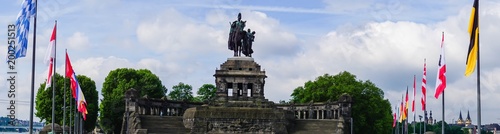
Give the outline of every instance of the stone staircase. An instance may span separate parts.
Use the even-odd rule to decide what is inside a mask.
[[[336,132],[340,129],[337,128],[340,126],[338,126],[340,122],[335,120],[295,120],[295,127],[291,129],[291,134],[344,134],[341,132]]]
[[[182,116],[165,116],[145,115],[140,115],[141,121],[141,125],[143,129],[147,129],[148,134],[186,134],[190,133],[190,129],[184,127],[183,122]]]

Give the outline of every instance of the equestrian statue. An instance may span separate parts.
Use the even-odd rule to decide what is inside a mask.
[[[238,16],[237,20],[229,24],[231,25],[229,34],[228,43],[228,49],[234,51],[234,56],[236,57],[241,56],[242,52],[246,57],[251,57],[252,53],[253,53],[252,44],[254,40],[255,36],[255,31],[251,31],[251,29],[244,30],[246,21],[242,21],[241,18],[241,13],[239,13]]]

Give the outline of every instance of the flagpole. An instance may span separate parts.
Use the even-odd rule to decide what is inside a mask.
[[[477,37],[477,101],[478,105],[477,108],[478,114],[477,112],[478,120],[478,127],[479,133],[477,134],[481,134],[481,103],[480,86],[480,60],[479,37],[479,33],[476,34],[478,34]],[[479,26],[479,16],[477,16],[477,23]],[[477,9],[479,12],[479,3],[478,1]]]
[[[34,90],[35,72],[35,61],[36,53],[35,55],[36,45],[36,31],[37,17],[37,13],[35,13],[34,17],[34,24],[33,41],[33,45],[32,64],[31,89],[30,107],[30,112],[29,133],[32,134],[33,134],[33,123],[34,105]],[[35,0],[35,12],[37,11],[37,0]]]
[[[426,94],[427,93],[423,94],[424,100],[424,107],[423,105],[424,109],[424,134],[426,131],[427,118],[426,114],[427,116],[426,107],[427,104],[426,99]],[[424,57],[424,69],[425,85],[423,86],[426,86],[426,60]],[[426,89],[425,90],[427,89],[425,88],[427,87],[421,87]],[[423,82],[422,84],[424,84]],[[428,91],[426,91],[424,91],[426,92]],[[423,80],[424,82],[424,79]]]
[[[75,114],[75,131],[74,129],[75,133],[75,134],[79,134],[79,125],[78,121],[79,117],[78,119],[79,115],[78,114]],[[75,108],[75,113],[76,113],[76,109]]]
[[[71,127],[72,119],[71,113],[72,111],[72,100],[70,96],[70,112],[68,116],[69,116],[69,125],[68,123],[69,129],[69,133],[71,134],[72,132],[72,125]],[[66,75],[64,72],[64,79],[65,77],[64,84],[64,88],[68,87],[66,85]],[[67,64],[65,64],[65,72],[67,69]],[[67,53],[67,49],[65,49],[66,54]]]
[[[446,63],[441,63],[441,60],[444,60],[444,42],[444,32],[441,33],[443,33],[441,39],[441,54],[439,58],[439,63],[438,65],[440,66],[439,68],[438,79],[440,79],[440,77],[446,73]],[[442,117],[441,124],[441,133],[444,134],[444,120],[445,122],[444,115],[444,106],[445,108],[444,101],[444,88],[447,88],[446,87],[446,77],[442,76],[444,77],[444,80],[441,80],[442,84],[444,83],[444,87],[443,86],[441,90],[442,94],[442,99],[441,97],[442,103],[442,108],[441,113]],[[444,69],[444,73],[442,74],[441,75],[441,73],[441,65]],[[436,93],[439,92],[437,87],[436,89]],[[446,61],[442,61],[444,62]],[[440,86],[442,86],[441,84]],[[437,97],[436,98],[437,100]]]
[[[477,108],[478,114],[477,112],[478,120],[478,129],[479,133],[477,134],[481,134],[481,103],[480,86],[480,52],[479,33],[477,33],[477,104],[478,104]],[[475,14],[478,15],[479,9],[479,1],[477,1],[477,10]],[[479,16],[474,16],[477,17],[477,25],[479,25]],[[479,27],[477,27],[478,30],[476,31],[479,31]]]
[[[405,119],[403,118],[404,114],[405,114],[403,110],[405,109],[405,106],[404,105],[401,105],[402,107],[400,111],[401,111],[402,116],[400,116],[404,119],[401,120],[401,134],[404,134],[404,130],[405,124],[404,126]],[[402,95],[402,104],[403,104],[404,97],[403,96],[405,95]]]
[[[405,123],[405,134],[408,134],[408,119],[409,121],[408,114],[408,106],[409,108],[408,104],[409,106],[408,101],[408,86],[407,86],[405,102],[405,120],[406,118]]]
[[[413,131],[414,129],[413,133],[416,133],[416,128],[415,130],[416,126],[416,115],[415,117],[417,110],[415,110],[415,105],[417,104],[415,104],[416,84],[416,75],[414,75],[414,79],[413,90],[413,95],[412,110],[414,119],[413,122],[413,127],[414,125]]]
[[[82,134],[81,129],[81,116],[79,113],[78,120],[79,124],[78,133],[81,134]]]
[[[408,134],[408,118],[406,118],[405,123],[405,134]]]
[[[398,116],[399,118],[399,113],[400,111],[397,105],[396,108],[397,113],[396,119],[396,126],[395,133],[398,134],[399,134],[399,119],[397,119]]]
[[[396,122],[396,134],[399,134],[399,119],[397,119]],[[398,113],[396,117],[396,118],[400,116],[399,110],[400,111],[398,106],[396,106],[396,111],[398,111]]]
[[[445,118],[445,98],[444,100],[445,96],[445,92],[443,89],[442,94],[442,134],[445,134],[445,124],[444,126]],[[442,39],[444,42],[444,32],[442,32],[443,39]],[[445,47],[443,45],[443,42],[441,47]],[[443,48],[441,49],[444,51]],[[443,54],[444,57],[444,52]]]
[[[64,82],[63,87],[63,109],[64,107],[63,112],[63,125],[61,126],[63,126],[62,130],[63,128],[63,134],[65,134],[65,128],[66,112],[66,80],[64,76],[63,77],[63,82],[64,80],[63,84]],[[65,71],[66,69],[66,64],[65,66]]]
[[[52,127],[52,132],[55,133],[55,127],[54,129],[55,121],[55,91],[56,91],[55,89],[56,85],[54,81],[56,80],[55,77],[55,75],[53,75],[51,83],[52,89],[52,125],[51,129]],[[56,51],[57,49],[56,40],[54,40],[54,51],[53,68],[53,74],[57,74],[55,73],[56,69]],[[55,26],[56,32],[57,30],[57,20],[55,20]],[[57,35],[57,31],[56,33],[54,36],[56,36]]]
[[[445,111],[444,113],[445,109],[445,103],[444,99],[445,97],[445,93],[443,89],[442,96],[442,134],[446,133],[445,132],[445,124],[444,126],[445,118],[445,113],[444,115]]]

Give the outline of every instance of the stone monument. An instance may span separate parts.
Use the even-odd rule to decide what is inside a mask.
[[[216,92],[217,96],[208,106],[196,107],[187,109],[184,114],[184,126],[191,129],[191,133],[274,133],[287,134],[290,126],[289,123],[294,117],[293,113],[277,108],[274,103],[266,99],[264,95],[264,87],[266,75],[265,71],[261,70],[261,66],[254,61],[250,56],[250,49],[247,41],[247,32],[243,29],[246,21],[241,21],[241,14],[239,14],[237,21],[233,22],[231,28],[230,37],[228,41],[229,49],[233,49],[235,53],[234,57],[228,58],[227,61],[220,65],[220,68],[216,70],[214,75],[217,90]],[[238,52],[245,54],[247,57],[239,57]],[[253,33],[251,37],[253,41]]]
[[[345,94],[340,95],[338,100],[329,100],[328,102],[292,103],[275,104],[264,97],[266,73],[256,61],[250,55],[254,52],[251,48],[255,33],[250,30],[243,30],[246,22],[241,20],[241,14],[238,14],[238,19],[232,23],[228,41],[228,48],[235,51],[233,57],[230,57],[215,70],[216,97],[207,103],[168,100],[167,98],[159,99],[151,99],[146,96],[139,97],[136,90],[132,89],[126,92],[125,96],[127,101],[126,113],[124,117],[125,122],[121,125],[125,128],[122,132],[131,132],[135,134],[160,133],[180,133],[203,134],[247,133],[256,134],[307,134],[311,133],[318,134],[346,134],[350,132],[351,107],[352,99],[349,95]],[[241,52],[245,55],[241,57]]]

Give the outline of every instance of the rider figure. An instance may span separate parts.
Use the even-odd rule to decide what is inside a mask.
[[[231,24],[229,36],[229,42],[231,42],[235,40],[236,36],[242,32],[244,32],[245,22],[247,21],[242,21],[241,18],[241,13],[239,13],[238,16],[237,20],[232,22]],[[231,45],[232,43],[227,44],[230,45],[227,47],[231,50],[233,50],[234,49],[232,45]]]
[[[238,29],[240,30],[236,32],[240,32],[244,31],[245,26],[245,22],[247,21],[242,21],[241,18],[241,13],[238,13],[238,20],[234,21],[233,24],[235,26],[234,28],[236,28],[237,29],[233,29],[233,27],[230,28],[232,29],[231,31],[233,32],[237,30]]]

